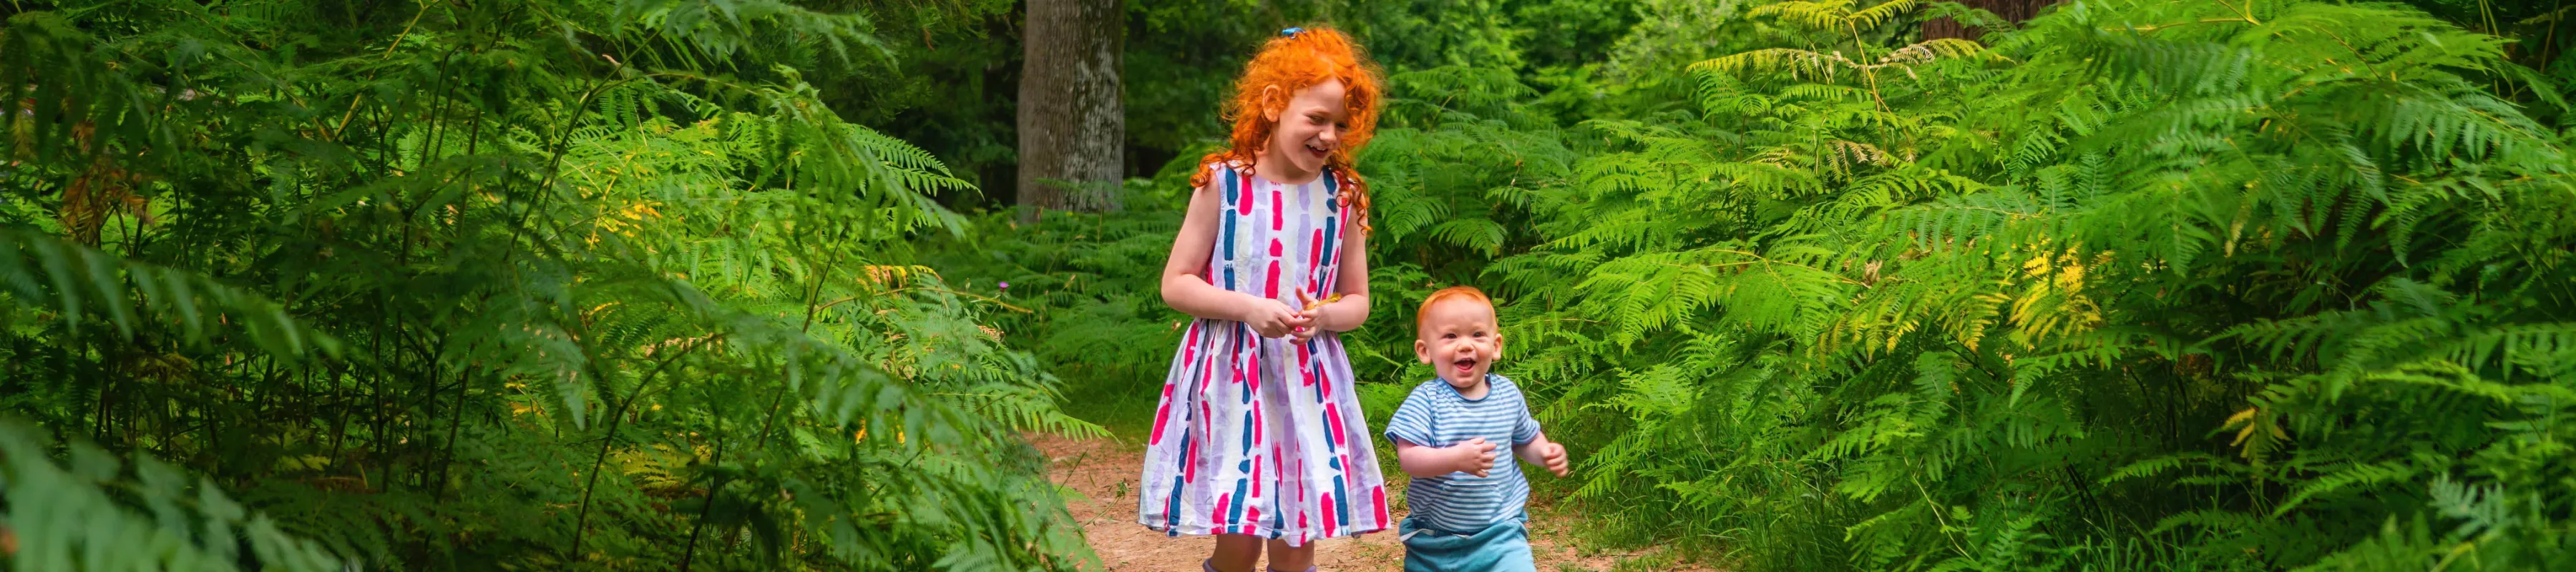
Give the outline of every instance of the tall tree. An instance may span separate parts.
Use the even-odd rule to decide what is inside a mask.
[[[1023,40],[1024,59],[1017,114],[1019,137],[1018,200],[1024,220],[1034,220],[1042,209],[1113,210],[1118,206],[1111,189],[1123,176],[1124,112],[1121,97],[1120,45],[1123,34],[1119,0],[1029,0]]]

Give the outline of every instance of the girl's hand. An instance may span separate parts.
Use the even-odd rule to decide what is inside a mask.
[[[1313,316],[1307,313],[1299,314],[1306,317],[1309,326],[1297,328],[1289,333],[1288,338],[1296,344],[1305,344],[1322,332],[1321,328],[1312,326]]]
[[[1320,334],[1323,330],[1320,324],[1312,324],[1322,316],[1324,306],[1339,301],[1342,296],[1336,295],[1317,300],[1301,288],[1296,293],[1302,308],[1298,313],[1310,320],[1310,326],[1295,330],[1291,335],[1294,342],[1303,344]]]
[[[1482,438],[1476,438],[1449,448],[1454,456],[1453,472],[1466,472],[1478,477],[1487,477],[1497,458],[1495,451],[1496,447]]]
[[[1266,338],[1279,338],[1288,336],[1301,330],[1312,330],[1312,319],[1303,312],[1273,300],[1256,298],[1250,304],[1241,321],[1252,327],[1256,333]]]

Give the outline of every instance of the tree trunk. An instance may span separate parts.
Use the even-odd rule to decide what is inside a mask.
[[[1961,5],[1989,11],[2008,23],[2018,23],[2036,16],[2042,8],[2055,4],[2059,0],[1957,0]],[[1922,39],[1927,40],[1945,38],[1978,39],[1985,33],[1982,29],[1967,27],[1949,17],[1926,19],[1921,25]]]
[[[1019,149],[1017,200],[1023,221],[1034,221],[1044,209],[1101,211],[1117,209],[1115,189],[1123,178],[1124,124],[1120,59],[1123,17],[1121,0],[1028,0],[1023,40],[1024,60],[1017,110]]]

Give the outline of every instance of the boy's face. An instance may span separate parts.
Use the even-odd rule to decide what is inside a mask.
[[[1487,303],[1461,298],[1450,298],[1439,301],[1426,310],[1419,329],[1415,348],[1419,361],[1434,366],[1440,377],[1456,388],[1465,389],[1481,384],[1492,365],[1501,355],[1502,340],[1493,308]]]
[[[1283,108],[1268,112],[1268,118],[1277,123],[1268,146],[1271,156],[1285,159],[1296,167],[1300,173],[1313,173],[1323,168],[1330,154],[1336,150],[1350,120],[1345,98],[1345,86],[1337,79],[1329,79],[1291,94]]]

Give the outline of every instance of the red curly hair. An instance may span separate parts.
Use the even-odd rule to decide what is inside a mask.
[[[1493,301],[1485,292],[1475,286],[1459,285],[1445,288],[1429,294],[1420,305],[1416,313],[1417,338],[1422,337],[1421,328],[1427,324],[1428,311],[1442,301],[1456,299],[1483,304],[1492,312]]]
[[[1233,124],[1228,147],[1204,156],[1202,164],[1239,162],[1247,170],[1257,163],[1259,154],[1273,134],[1278,123],[1264,114],[1283,110],[1295,91],[1337,79],[1344,85],[1349,126],[1340,139],[1342,143],[1327,156],[1326,167],[1341,180],[1339,200],[1355,212],[1363,232],[1371,230],[1366,218],[1370,205],[1366,184],[1353,168],[1355,151],[1365,146],[1372,137],[1384,94],[1380,73],[1356,42],[1339,30],[1318,26],[1268,40],[1256,53],[1237,82],[1234,95],[1223,105],[1223,117]],[[1191,179],[1192,186],[1205,189],[1212,181],[1212,172],[1202,168]]]

